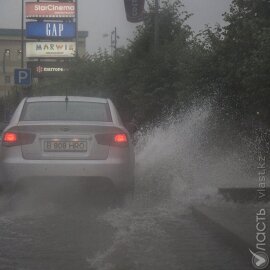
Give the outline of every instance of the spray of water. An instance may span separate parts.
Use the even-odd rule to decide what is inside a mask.
[[[193,203],[222,203],[222,198],[218,195],[217,188],[224,181],[233,181],[231,175],[235,173],[237,178],[239,169],[239,157],[234,153],[229,156],[220,155],[219,157],[210,155],[211,151],[205,151],[205,145],[208,141],[209,126],[213,124],[210,119],[211,113],[211,107],[208,103],[203,106],[195,107],[184,115],[170,116],[166,118],[157,126],[140,131],[136,136],[136,193],[134,202],[123,209],[116,209],[107,212],[101,219],[116,229],[113,243],[105,252],[97,254],[95,258],[87,259],[92,269],[103,270],[136,269],[144,270],[149,269],[163,270],[180,269],[174,252],[170,252],[170,247],[175,240],[165,224],[177,224],[180,220],[183,225]]]
[[[244,173],[242,156],[237,151],[220,151],[213,139],[212,128],[215,123],[211,102],[207,102],[202,105],[195,106],[186,113],[168,116],[153,127],[149,127],[138,132],[135,137],[136,145],[136,189],[134,201],[121,208],[101,211],[89,208],[89,202],[83,204],[85,208],[81,210],[81,204],[73,206],[74,202],[82,196],[80,185],[72,185],[72,193],[67,193],[71,186],[67,185],[67,191],[63,191],[63,183],[51,184],[45,181],[43,185],[31,186],[29,191],[16,198],[16,204],[12,212],[0,219],[0,223],[8,227],[21,221],[21,217],[30,216],[41,216],[41,221],[50,216],[58,215],[64,211],[58,204],[47,204],[48,198],[62,200],[59,194],[63,195],[64,202],[68,202],[67,210],[78,209],[83,212],[75,216],[84,220],[88,213],[94,226],[100,226],[113,228],[113,238],[110,244],[105,243],[105,249],[86,259],[90,269],[95,270],[147,270],[151,269],[160,270],[172,270],[189,269],[182,265],[189,265],[191,260],[196,261],[196,255],[184,252],[185,247],[176,247],[177,243],[183,238],[187,237],[191,243],[190,250],[196,249],[193,233],[202,229],[191,220],[191,211],[190,206],[197,203],[217,206],[225,203],[223,199],[218,193],[218,187],[232,187],[243,186],[247,181],[248,175]],[[88,241],[84,234],[90,231],[79,229],[83,240]],[[204,250],[208,251],[208,238],[204,245]],[[193,269],[199,269],[200,263],[199,258],[194,264],[199,265]],[[68,217],[73,218],[74,210]],[[232,202],[230,207],[236,207]],[[185,254],[179,259],[181,253]],[[216,267],[206,269],[219,269]],[[73,198],[71,204],[69,198]],[[230,254],[224,258],[230,258]],[[175,239],[177,235],[180,239]],[[42,206],[37,207],[38,203]]]
[[[204,135],[204,126],[209,112],[208,110],[198,109],[183,117],[183,118],[171,116],[164,121],[159,125],[151,129],[148,129],[137,134],[138,140],[136,151],[137,162],[136,173],[136,183],[137,193],[145,203],[153,204],[161,200],[168,200],[177,199],[184,194],[195,185],[193,175],[194,159],[199,151],[201,139]]]

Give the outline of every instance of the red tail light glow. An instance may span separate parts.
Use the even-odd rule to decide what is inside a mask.
[[[113,146],[124,147],[128,146],[128,138],[126,134],[124,133],[119,133],[115,134],[98,134],[95,136],[98,144],[105,145],[109,145]]]
[[[115,135],[114,136],[114,142],[117,143],[127,143],[128,142],[126,134],[117,134]]]
[[[16,143],[18,139],[18,137],[16,133],[10,132],[8,132],[4,134],[3,142],[6,143]]]
[[[4,132],[2,143],[5,146],[9,146],[7,147],[22,145],[32,144],[34,141],[36,136],[33,134],[24,133],[20,133],[9,131],[5,133]]]

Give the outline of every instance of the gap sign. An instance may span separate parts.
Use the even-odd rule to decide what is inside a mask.
[[[65,38],[69,39],[70,38],[75,38],[76,32],[76,30],[75,23],[71,22],[27,22],[26,25],[26,37],[29,38],[61,38],[61,39]]]

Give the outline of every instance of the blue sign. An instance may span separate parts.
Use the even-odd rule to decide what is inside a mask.
[[[32,82],[31,69],[15,69],[14,72],[14,81],[16,85],[26,86],[30,86]]]
[[[75,38],[76,34],[76,28],[75,23],[71,22],[27,22],[26,25],[26,37],[29,38],[59,38],[63,39],[64,38]]]

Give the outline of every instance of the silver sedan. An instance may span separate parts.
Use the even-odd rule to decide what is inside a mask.
[[[114,105],[109,99],[82,97],[60,97],[36,97],[23,99],[17,108],[9,124],[3,132],[0,150],[0,170],[4,175],[3,179],[8,182],[16,183],[24,179],[31,178],[35,179],[47,177],[77,177],[84,178],[88,181],[94,180],[109,183],[119,191],[133,191],[134,185],[134,152],[129,133],[125,128]]]

